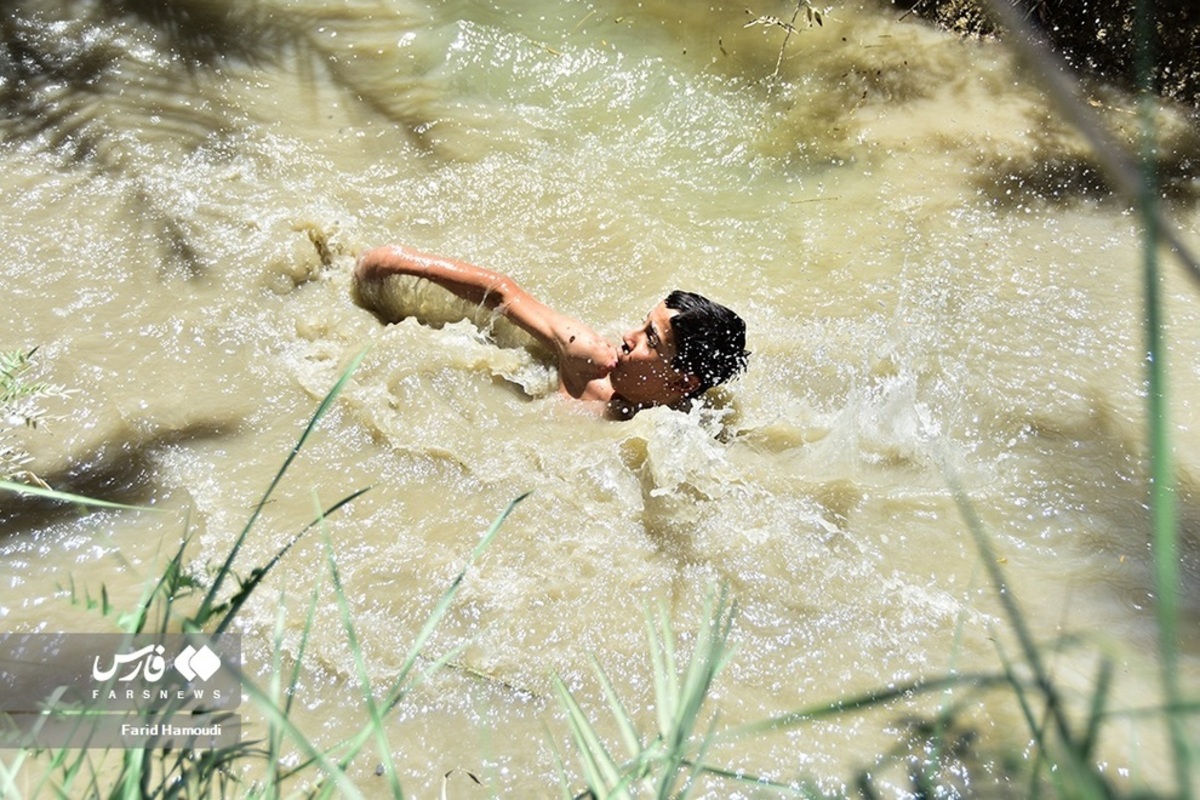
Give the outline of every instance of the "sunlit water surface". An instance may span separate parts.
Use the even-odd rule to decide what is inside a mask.
[[[1115,706],[1151,706],[1158,698],[1144,460],[1140,247],[1135,219],[1118,203],[1081,191],[1084,149],[997,44],[949,39],[882,6],[839,6],[788,43],[780,81],[771,81],[783,31],[747,23],[745,5],[612,2],[394,3],[281,4],[238,56],[190,65],[152,24],[131,18],[96,24],[34,1],[27,32],[68,54],[102,46],[116,58],[85,93],[59,82],[33,87],[42,101],[77,111],[58,127],[12,129],[0,152],[0,269],[7,299],[0,348],[38,347],[39,376],[78,391],[49,409],[62,418],[25,436],[39,472],[56,487],[170,509],[169,515],[50,511],[4,499],[0,623],[6,630],[102,630],[116,624],[70,601],[64,586],[129,605],[188,530],[197,567],[223,557],[321,399],[359,350],[371,349],[291,470],[239,557],[242,574],[265,562],[325,505],[372,486],[284,557],[240,620],[250,672],[266,677],[279,607],[290,653],[299,645],[312,592],[319,597],[296,712],[319,744],[331,745],[363,724],[354,663],[328,569],[335,559],[372,682],[386,686],[433,605],[490,522],[519,494],[530,491],[476,567],[426,652],[431,659],[465,643],[454,664],[399,706],[387,729],[406,790],[434,797],[451,769],[475,773],[499,797],[552,796],[560,790],[554,750],[572,750],[549,677],[561,674],[598,721],[609,715],[588,659],[598,660],[647,731],[654,720],[644,612],[662,604],[688,642],[711,586],[727,583],[737,604],[736,655],[709,698],[723,728],[949,670],[995,672],[1016,649],[950,487],[958,480],[988,529],[1013,590],[1041,641],[1085,634],[1049,660],[1075,703],[1086,703],[1101,651],[1116,659]],[[356,251],[395,240],[506,271],[544,300],[615,338],[674,287],[697,290],[736,308],[748,321],[751,369],[703,410],[647,412],[624,424],[598,420],[545,390],[547,373],[525,350],[498,348],[469,323],[384,325],[352,300],[350,273]],[[833,792],[906,739],[904,718],[936,711],[941,699],[814,722],[774,736],[716,746],[711,762],[783,782],[808,779]],[[1200,296],[1168,261],[1173,413],[1184,526],[1185,685],[1196,686],[1200,448]],[[958,724],[982,733],[968,785],[1004,781],[1000,753],[1024,753],[1030,736],[1009,694],[970,698]],[[1099,758],[1117,783],[1154,786],[1168,773],[1161,725],[1121,720],[1106,729]],[[877,788],[901,796],[910,788],[904,770],[878,767]],[[364,754],[350,772],[369,791],[379,757]],[[754,795],[753,789],[714,782],[707,796]],[[1101,96],[1112,120],[1129,116],[1119,96]],[[1194,209],[1172,208],[1185,232],[1198,228]]]

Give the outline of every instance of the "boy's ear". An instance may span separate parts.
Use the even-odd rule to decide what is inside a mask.
[[[688,395],[694,392],[701,384],[700,378],[695,374],[688,372],[678,372],[679,378],[677,385],[680,388]]]

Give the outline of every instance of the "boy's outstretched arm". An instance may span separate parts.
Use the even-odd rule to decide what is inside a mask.
[[[359,257],[354,276],[359,282],[381,280],[393,275],[409,275],[428,279],[473,304],[486,304],[492,308],[500,307],[518,288],[507,276],[464,262],[420,252],[397,244],[370,249]]]
[[[355,277],[359,282],[381,280],[393,275],[410,275],[430,280],[469,302],[495,309],[555,352],[565,373],[575,373],[585,364],[608,372],[616,363],[616,350],[586,324],[556,311],[537,300],[508,276],[466,262],[425,253],[400,245],[389,245],[368,250],[360,257],[355,270]]]

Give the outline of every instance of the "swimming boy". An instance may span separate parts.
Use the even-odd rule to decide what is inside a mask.
[[[545,306],[507,276],[464,262],[424,253],[394,244],[369,250],[359,258],[354,277],[360,282],[380,281],[392,275],[410,275],[428,279],[469,302],[493,308],[547,347],[556,357],[562,393],[588,403],[614,417],[627,419],[641,409],[662,405],[675,407],[734,376],[746,366],[745,323],[736,313],[697,294],[675,291],[652,309],[642,325],[623,335],[619,346],[612,345],[584,323]]]

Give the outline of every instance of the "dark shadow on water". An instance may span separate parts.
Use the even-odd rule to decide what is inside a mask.
[[[1066,206],[1081,200],[1123,202],[1114,195],[1100,166],[1090,152],[1063,141],[1067,137],[1060,132],[1037,128],[1039,123],[1030,121],[1034,129],[1029,147],[1017,152],[994,152],[983,155],[973,180],[980,193],[1002,208],[1020,208],[1034,201]],[[1190,207],[1200,201],[1200,126],[1179,126],[1163,136],[1158,149],[1157,176],[1163,199],[1174,204]],[[1049,128],[1056,123],[1042,123]]]
[[[251,64],[262,64],[277,61],[285,51],[304,39],[313,19],[296,8],[281,14],[278,8],[255,3],[237,3],[208,0],[102,0],[98,4],[101,16],[108,19],[132,18],[159,32],[170,45],[171,50],[190,68],[210,67],[229,59]]]
[[[381,114],[415,137],[416,123],[396,108],[394,85],[367,86],[368,77],[344,66],[345,54],[319,35],[324,26],[337,26],[350,34],[388,24],[390,20],[331,8],[320,15],[293,7],[226,0],[7,0],[0,16],[0,137],[4,144],[16,144],[56,155],[65,169],[78,171],[97,179],[132,183],[130,216],[161,243],[163,261],[193,278],[204,271],[208,258],[189,231],[189,220],[139,174],[149,152],[156,158],[184,157],[238,132],[243,114],[229,103],[220,87],[221,69],[233,65],[288,67],[305,76],[322,72],[352,100]]]
[[[1029,786],[1020,754],[1005,752],[988,743],[988,738],[971,721],[965,708],[956,708],[943,715],[906,715],[898,718],[889,726],[897,735],[896,743],[873,764],[859,772],[854,781],[859,797],[870,798],[889,796],[883,787],[894,789],[904,788],[905,795],[916,798],[954,797],[1018,798],[1026,796]]]
[[[5,142],[33,147],[58,156],[64,168],[98,179],[132,183],[130,218],[161,242],[164,262],[182,265],[184,272],[193,277],[202,271],[203,256],[186,232],[187,222],[149,191],[138,173],[139,151],[147,147],[192,152],[215,134],[228,133],[230,109],[184,72],[194,61],[168,55],[159,58],[133,57],[122,41],[116,12],[104,8],[119,3],[85,4],[65,3],[21,3],[0,17],[0,131]],[[186,34],[187,25],[176,25],[182,48],[194,50]],[[49,4],[57,13],[41,17],[32,10],[44,11]],[[177,7],[164,2],[163,9]]]
[[[164,487],[158,482],[154,456],[156,452],[170,445],[220,437],[233,431],[233,425],[217,422],[197,422],[178,429],[161,431],[134,441],[110,441],[102,443],[90,452],[76,455],[58,471],[38,476],[55,490],[88,498],[136,506],[151,506],[163,495]],[[0,539],[41,529],[86,514],[87,510],[75,504],[31,495],[26,496],[5,492],[0,495]]]

